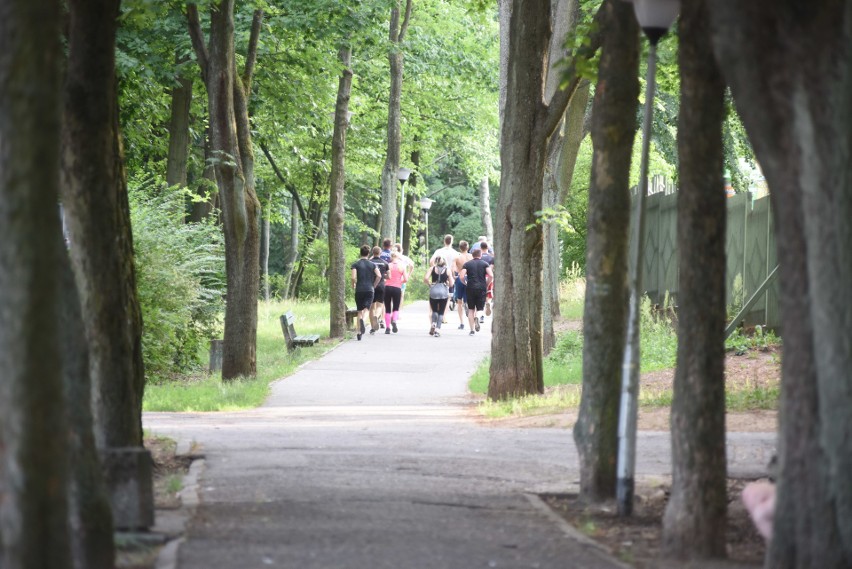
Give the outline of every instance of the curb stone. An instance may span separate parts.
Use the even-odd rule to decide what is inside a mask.
[[[174,522],[171,534],[177,536],[167,542],[159,552],[155,565],[155,569],[176,569],[180,546],[185,542],[185,533],[188,522],[194,517],[195,511],[200,502],[199,495],[199,479],[205,468],[205,461],[202,457],[192,461],[188,473],[183,479],[183,487],[179,495],[181,502],[180,514]],[[178,449],[185,449],[184,454],[189,454],[189,448],[192,444],[187,441],[179,441]]]

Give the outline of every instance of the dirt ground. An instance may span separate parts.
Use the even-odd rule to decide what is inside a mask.
[[[660,558],[662,539],[662,519],[668,498],[669,482],[645,480],[637,482],[635,503],[633,515],[629,517],[618,517],[615,503],[598,506],[587,506],[580,502],[576,495],[554,494],[541,496],[553,510],[579,531],[605,547],[612,555],[636,569],[657,569],[665,563]],[[761,567],[766,548],[765,542],[755,529],[740,499],[741,490],[750,481],[738,480],[728,480],[728,508],[726,540],[728,565],[721,563],[713,567]],[[670,567],[681,566],[677,563]]]
[[[574,527],[603,546],[619,559],[637,569],[656,569],[664,565],[659,556],[662,539],[662,520],[669,494],[671,479],[636,480],[634,516],[626,518],[618,517],[615,503],[602,506],[589,507],[580,502],[576,495],[554,494],[541,496],[552,509]],[[712,567],[761,567],[766,548],[764,541],[755,529],[740,499],[741,490],[750,480],[729,479],[728,484],[728,509],[727,550],[729,564],[721,563]],[[762,351],[751,351],[739,356],[730,352],[726,357],[726,388],[730,390],[744,390],[756,387],[774,387],[780,383],[780,351],[777,347]],[[775,432],[777,428],[777,411],[758,410],[746,412],[728,412],[726,419],[728,432]],[[495,426],[572,428],[577,417],[577,409],[572,409],[558,414],[516,417],[495,420],[481,419],[484,423]],[[669,408],[639,408],[638,429],[648,431],[669,431]],[[640,389],[648,391],[672,390],[674,369],[641,375]],[[665,567],[681,566],[676,563]]]

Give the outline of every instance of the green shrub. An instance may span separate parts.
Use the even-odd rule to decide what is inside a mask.
[[[184,192],[166,191],[155,194],[132,181],[129,192],[136,265],[137,287],[143,322],[143,358],[148,379],[156,381],[160,377],[187,370],[199,364],[199,356],[218,327],[225,287],[223,236],[213,222],[183,223]]]

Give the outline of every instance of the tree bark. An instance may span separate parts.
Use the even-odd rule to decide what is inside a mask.
[[[416,202],[416,198],[418,179],[417,172],[419,171],[421,154],[419,149],[420,141],[419,136],[415,136],[414,140],[415,148],[410,155],[412,167],[412,171],[407,182],[406,200],[404,208],[405,216],[405,220],[403,224],[403,238],[401,244],[404,254],[411,255],[411,221],[414,217],[415,208],[417,208]]]
[[[490,196],[490,188],[488,176],[483,176],[480,181],[478,194],[480,207],[480,215],[483,226],[488,242],[493,246],[493,239],[494,233],[491,213]]]
[[[183,187],[187,185],[187,167],[190,143],[189,135],[190,117],[190,110],[192,99],[192,79],[182,74],[176,77],[178,85],[171,89],[171,110],[169,126],[169,144],[166,179],[168,185],[173,186],[177,185]],[[181,57],[177,55],[176,62],[179,66],[183,61]]]
[[[495,312],[488,397],[495,400],[543,392],[542,361],[542,315],[540,299],[536,291],[542,291],[542,229],[535,221],[542,202],[542,185],[547,142],[556,129],[579,83],[573,62],[566,70],[569,79],[567,88],[556,92],[549,101],[542,100],[547,70],[545,56],[550,42],[551,10],[549,0],[512,0],[506,77],[507,93],[501,128],[501,191],[495,229],[496,256],[503,269],[495,273],[495,290],[500,299]],[[600,35],[595,31],[589,41],[576,55],[587,58],[598,49]],[[595,17],[596,29],[600,29],[601,10]]]
[[[243,77],[237,76],[234,49],[233,0],[225,0],[211,11],[209,53],[204,45],[195,4],[188,7],[190,33],[208,93],[208,110],[210,117],[210,140],[222,212],[226,255],[227,295],[223,344],[222,379],[229,380],[244,377],[253,377],[256,373],[257,304],[259,289],[259,207],[254,185],[254,157],[251,140],[248,101],[263,11],[255,11]]]
[[[94,3],[75,0],[70,3],[68,63],[65,91],[62,180],[62,196],[67,218],[71,244],[70,250],[81,300],[89,347],[97,441],[100,448],[142,446],[141,408],[144,385],[144,373],[141,352],[141,313],[136,294],[135,271],[128,199],[119,128],[114,66],[114,50],[119,4],[117,0],[106,0]]]
[[[766,566],[780,569],[814,567],[833,569],[852,566],[852,486],[848,481],[852,468],[852,376],[852,342],[848,339],[852,323],[852,177],[849,173],[852,160],[852,118],[848,101],[852,100],[852,2],[784,4],[760,0],[740,4],[709,0],[715,51],[771,191],[777,236],[784,338],[779,453],[780,468],[773,535]]]
[[[668,556],[680,558],[722,558],[726,556],[726,525],[727,487],[725,425],[724,332],[726,321],[725,286],[726,198],[722,190],[724,98],[725,85],[714,59],[705,2],[699,1],[683,4],[679,24],[679,59],[681,90],[678,136],[679,177],[678,208],[679,277],[678,314],[678,346],[671,419],[673,478],[671,494],[664,516],[664,549]]]
[[[563,126],[558,134],[559,140],[558,144],[550,143],[551,151],[545,173],[543,205],[545,209],[558,207],[564,205],[569,193],[577,156],[584,136],[582,127],[589,95],[589,81],[583,81],[579,86],[566,111]],[[547,355],[555,345],[554,323],[560,316],[559,300],[561,269],[560,228],[556,223],[547,223],[544,228],[544,289],[542,297],[544,354]]]
[[[621,360],[624,346],[627,309],[627,250],[630,213],[629,172],[634,138],[638,92],[638,29],[631,5],[620,0],[604,0],[606,22],[594,104],[595,110],[592,128],[593,158],[591,183],[589,193],[586,268],[586,292],[583,322],[583,389],[578,419],[573,432],[580,459],[580,493],[585,500],[596,502],[615,497],[617,441],[621,377]]]
[[[348,281],[346,274],[347,268],[344,249],[344,231],[345,147],[346,131],[348,124],[347,118],[352,79],[351,60],[351,48],[342,46],[337,53],[342,67],[338,87],[332,147],[331,182],[328,220],[329,271],[330,337],[339,338],[344,336],[346,328],[345,315],[346,311],[345,292]]]
[[[90,405],[72,404],[67,407],[70,426],[68,432],[67,447],[70,458],[69,499],[69,526],[71,530],[71,558],[74,569],[112,569],[115,564],[115,549],[113,541],[113,519],[111,506],[94,437],[92,409]],[[64,250],[57,263],[60,282],[59,292],[61,305],[59,323],[64,391],[67,402],[84,402],[92,400],[88,353],[78,291],[67,254]]]
[[[270,232],[269,205],[268,203],[266,215],[263,215],[261,221],[261,276],[262,278],[264,299],[267,303],[270,299],[269,264],[270,248],[270,240],[271,236]]]
[[[213,211],[218,205],[218,190],[216,184],[216,180],[215,169],[212,164],[212,158],[208,133],[204,147],[204,156],[205,164],[202,177],[196,191],[204,199],[201,201],[193,201],[190,206],[189,222],[201,222],[210,216]]]
[[[0,421],[0,565],[5,569],[27,569],[35,567],[71,568],[67,511],[68,450],[61,434],[67,432],[66,404],[61,383],[60,334],[56,323],[60,314],[58,272],[60,256],[61,230],[57,209],[59,164],[61,35],[62,5],[48,1],[11,0],[3,4],[0,22],[0,228]]]
[[[389,95],[386,158],[382,172],[381,182],[382,192],[382,212],[380,232],[380,238],[390,238],[396,241],[398,218],[398,185],[397,174],[399,169],[401,138],[400,124],[401,110],[401,96],[403,77],[403,56],[402,45],[408,28],[412,7],[412,0],[406,0],[402,17],[400,13],[401,0],[396,0],[391,12],[389,31],[389,39],[391,46],[389,54],[390,72],[390,90]]]

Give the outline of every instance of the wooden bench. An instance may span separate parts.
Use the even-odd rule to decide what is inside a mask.
[[[294,329],[294,324],[295,318],[292,312],[288,312],[281,316],[280,319],[282,330],[284,336],[288,351],[293,351],[296,347],[307,346],[312,346],[319,342],[320,335],[297,335]]]
[[[356,330],[356,321],[358,314],[358,310],[354,308],[349,308],[347,307],[345,316],[346,320],[347,330]]]

